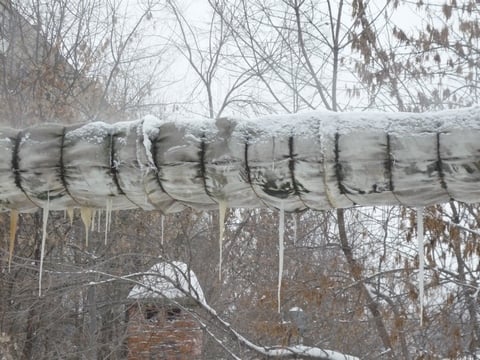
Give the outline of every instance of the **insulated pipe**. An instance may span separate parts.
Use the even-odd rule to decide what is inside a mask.
[[[139,208],[146,210],[158,209],[166,213],[176,212],[188,207],[203,209],[218,208],[220,201],[230,207],[251,208],[273,207],[292,212],[309,208],[316,210],[357,206],[402,204],[409,206],[422,206],[454,200],[466,202],[480,202],[480,106],[465,109],[426,113],[381,113],[367,112],[347,113],[315,112],[250,119],[224,118],[215,120],[195,119],[159,119],[149,116],[137,121],[109,124],[97,122],[71,126],[45,124],[20,130],[0,127],[0,206],[2,210],[33,211],[49,203],[49,209],[56,210],[79,207],[88,208],[106,208],[109,204],[113,210]]]

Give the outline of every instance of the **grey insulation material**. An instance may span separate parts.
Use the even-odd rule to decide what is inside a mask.
[[[221,201],[230,207],[249,208],[283,208],[287,211],[316,210],[374,205],[393,205],[422,206],[454,200],[472,203],[480,201],[480,107],[466,109],[420,114],[398,113],[346,113],[316,112],[251,119],[224,118],[215,120],[201,119],[157,119],[150,116],[137,121],[109,124],[98,122],[72,126],[46,124],[24,129],[0,128],[0,205],[3,210],[32,211],[49,203],[51,211],[77,207],[102,208],[110,201],[114,210],[139,208],[173,213],[189,207],[200,209],[217,209]]]

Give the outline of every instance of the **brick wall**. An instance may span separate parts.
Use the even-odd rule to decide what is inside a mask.
[[[203,332],[196,321],[187,313],[178,308],[166,306],[160,306],[141,304],[133,304],[128,309],[128,337],[127,341],[128,351],[128,360],[140,360],[161,359],[170,360],[193,359],[191,360],[201,359],[203,342]]]

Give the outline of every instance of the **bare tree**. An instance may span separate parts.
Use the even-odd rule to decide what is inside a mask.
[[[140,34],[155,21],[152,14],[157,6],[156,2],[149,2],[134,18],[126,13],[125,5],[120,2],[109,4],[94,0],[84,0],[73,3],[62,1],[44,2],[33,0],[25,2],[3,5],[2,37],[3,41],[2,76],[2,96],[6,105],[2,117],[19,127],[39,121],[64,121],[68,118],[70,122],[93,119],[100,114],[105,118],[124,119],[140,109],[140,104],[146,100],[154,89],[154,79],[164,67],[162,55],[165,51],[165,46],[151,46],[140,40]]]
[[[302,341],[304,346],[333,349],[363,358],[408,359],[478,357],[478,207],[453,202],[447,205],[425,208],[425,296],[423,316],[419,314],[420,298],[417,246],[413,241],[419,220],[414,209],[399,207],[379,207],[320,212],[286,214],[285,264],[281,300],[283,313],[277,307],[279,212],[272,210],[227,210],[221,283],[217,276],[219,214],[190,211],[163,217],[157,213],[119,213],[113,217],[111,234],[105,239],[103,230],[91,232],[88,245],[84,242],[86,227],[77,217],[72,226],[60,213],[51,217],[45,259],[44,298],[36,297],[38,265],[41,248],[40,215],[20,215],[11,272],[7,273],[8,257],[5,252],[0,290],[2,311],[0,348],[9,347],[14,356],[56,358],[66,346],[74,357],[122,358],[126,354],[122,342],[125,329],[122,302],[132,284],[125,278],[161,258],[189,262],[203,283],[211,311],[197,316],[211,336],[207,356],[249,358],[272,355],[271,350],[287,351]],[[205,28],[189,22],[188,17],[174,1],[167,3],[176,28],[175,47],[195,74],[188,95],[202,104],[188,104],[189,111],[212,117],[231,112],[249,114],[298,111],[321,108],[337,111],[367,108],[420,111],[468,105],[476,99],[477,5],[469,1],[460,5],[453,1],[440,6],[423,2],[413,9],[426,14],[424,29],[417,34],[395,23],[395,14],[410,2],[386,2],[379,7],[372,1],[312,1],[288,0],[274,2],[238,0],[208,2],[215,12]],[[142,11],[131,29],[121,34],[119,7],[102,9],[109,20],[83,39],[89,46],[69,46],[65,36],[51,36],[50,45],[59,42],[63,55],[78,60],[67,63],[96,78],[94,97],[122,112],[137,108],[138,100],[150,93],[154,82],[137,83],[128,77],[139,65],[130,56],[141,51],[134,40],[151,14]],[[309,318],[302,332],[289,320],[288,308],[302,307]],[[59,24],[69,24],[67,6],[64,15],[43,21],[41,29],[57,29]],[[26,114],[33,105],[26,100],[17,104],[13,95],[5,92],[11,110],[18,106]],[[31,14],[62,14],[58,8],[32,7]],[[86,101],[84,114],[97,115],[102,104]],[[44,77],[34,80],[26,89],[40,96]],[[42,118],[51,119],[50,107],[34,104]],[[440,180],[448,165],[437,161],[434,165]],[[224,75],[231,75],[231,86],[223,86]],[[2,217],[4,228],[9,228],[9,219]],[[83,21],[95,19],[93,10]],[[84,29],[83,23],[74,22],[76,29]],[[5,76],[4,87],[11,81]],[[48,305],[56,305],[50,313]]]

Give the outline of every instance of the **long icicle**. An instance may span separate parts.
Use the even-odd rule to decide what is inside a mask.
[[[112,205],[113,203],[111,199],[107,199],[106,201],[105,220],[105,245],[107,245],[108,233],[108,232],[110,228],[111,215],[112,209]]]
[[[285,222],[284,206],[282,202],[280,209],[279,216],[279,232],[278,230],[279,236],[279,257],[278,280],[277,298],[278,304],[278,313],[282,312],[281,311],[281,288],[283,275],[284,253],[284,237],[285,227],[284,220]]]
[[[91,230],[92,232],[95,231],[95,222],[96,214],[97,210],[95,209],[92,210],[91,221]]]
[[[97,232],[100,232],[101,230],[101,221],[102,209],[98,209],[97,214],[98,214],[97,225]]]
[[[17,210],[12,210],[10,214],[10,236],[9,249],[8,268],[9,274],[11,269],[11,264],[13,257],[15,242],[17,229],[18,219],[19,215]]]
[[[49,213],[50,200],[49,199],[49,192],[47,195],[47,202],[44,208],[43,209],[42,237],[41,248],[40,259],[39,280],[39,297],[43,296],[42,295],[42,284],[43,266],[45,251],[45,247],[47,231],[47,225]]]
[[[423,207],[419,207],[416,209],[417,215],[417,240],[418,250],[419,264],[418,285],[419,289],[420,311],[420,326],[423,326],[424,299],[424,215],[424,211]]]
[[[222,275],[222,271],[223,249],[223,239],[224,235],[225,219],[226,209],[227,205],[225,200],[220,200],[219,203],[219,280],[221,283]]]
[[[85,231],[85,244],[86,248],[88,248],[89,242],[89,233],[91,225],[92,219],[92,213],[93,213],[91,208],[87,208],[83,207],[80,210],[81,218],[84,225]]]
[[[74,208],[69,207],[66,211],[67,211],[68,216],[70,224],[71,227],[73,225],[74,215]]]
[[[165,218],[163,214],[161,216],[161,244],[163,247],[164,243],[164,218]]]
[[[293,222],[293,244],[296,245],[297,241],[297,214],[295,213],[293,213],[293,218],[292,216]]]

